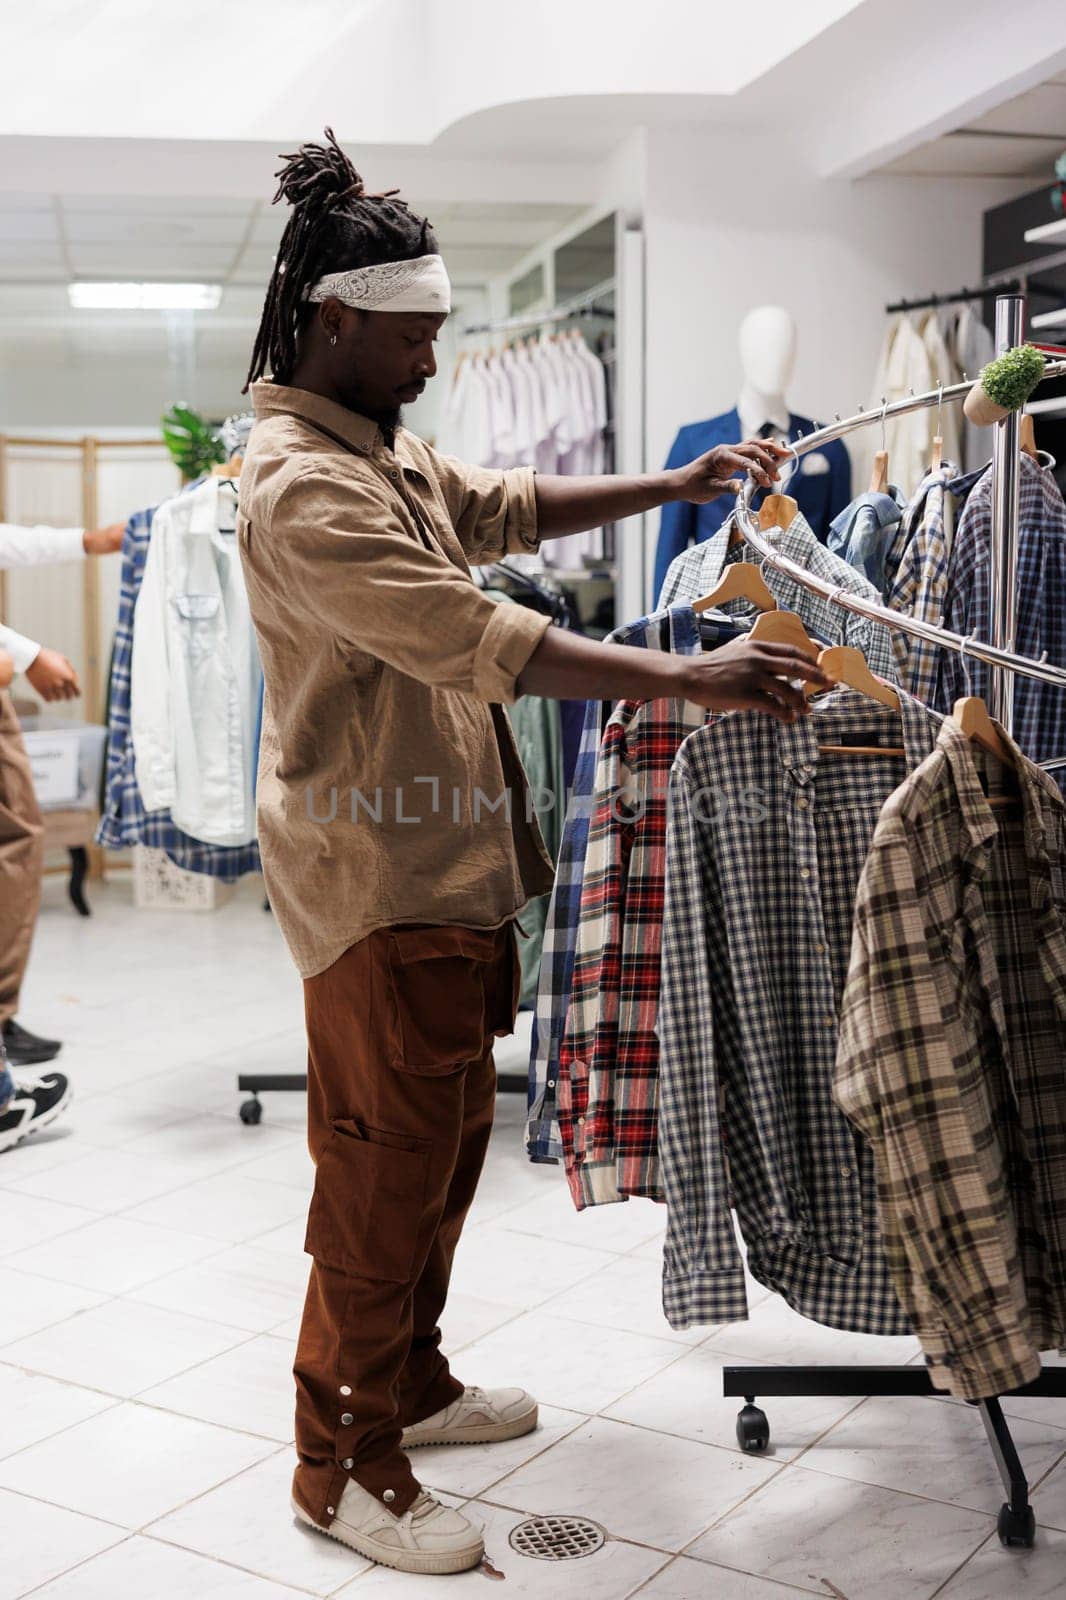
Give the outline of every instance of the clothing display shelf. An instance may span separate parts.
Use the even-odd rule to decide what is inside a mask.
[[[818,595],[861,616],[988,663],[990,670],[990,710],[1011,733],[1015,673],[1066,688],[1066,668],[1013,653],[1017,598],[1015,593],[1020,470],[1019,413],[1013,412],[997,426],[992,466],[992,570],[989,642],[961,636],[834,587],[776,551],[770,537],[760,529],[750,507],[758,486],[750,478],[737,499],[736,520],[740,533],[761,559]],[[767,1415],[756,1403],[756,1396],[927,1396],[935,1393],[924,1367],[806,1365],[724,1368],[723,1393],[746,1401],[737,1418],[737,1439],[744,1451],[763,1452],[771,1439]],[[1036,1534],[1028,1483],[998,1396],[977,1403],[1008,1499],[999,1512],[998,1535],[1004,1546],[1032,1547]],[[964,381],[861,413],[808,435],[791,447],[797,458],[861,428],[917,410],[965,398],[973,383]],[[996,354],[1020,342],[1024,321],[1024,299],[1006,294],[996,304]],[[1013,1393],[1034,1397],[1066,1398],[1066,1367],[1046,1368],[1039,1378]],[[1047,363],[1043,381],[1066,376],[1066,359]]]

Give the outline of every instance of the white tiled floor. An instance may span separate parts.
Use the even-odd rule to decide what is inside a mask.
[[[302,1098],[269,1096],[259,1129],[238,1122],[238,1070],[302,1070],[301,991],[254,884],[217,914],[135,914],[122,877],[90,889],[96,915],[84,923],[67,908],[60,881],[49,879],[23,1019],[67,1040],[61,1064],[76,1083],[76,1106],[53,1132],[0,1160],[0,1600],[189,1600],[286,1600],[299,1595],[422,1600],[443,1582],[388,1573],[295,1523],[287,1499],[292,1466],[292,1358],[307,1264],[301,1248],[311,1170],[302,1135]],[[994,1532],[1001,1494],[978,1416],[949,1400],[782,1399],[768,1406],[775,1442],[765,1458],[741,1455],[733,1431],[737,1403],[720,1395],[723,1363],[896,1362],[915,1356],[911,1341],[864,1339],[812,1326],[753,1284],[751,1322],[718,1329],[670,1330],[657,1303],[662,1212],[639,1201],[577,1216],[558,1171],[528,1166],[521,1149],[522,1107],[504,1097],[485,1177],[460,1252],[444,1331],[458,1371],[472,1382],[523,1382],[540,1394],[543,1426],[535,1436],[493,1448],[420,1452],[421,1477],[485,1526],[489,1558],[514,1595],[543,1600],[782,1600],[801,1593],[858,1600],[995,1600],[1011,1592],[1041,1600],[1066,1593],[1066,1402],[1008,1402],[1041,1524],[1034,1552],[1004,1552]],[[526,1513],[573,1511],[607,1528],[605,1548],[585,1561],[551,1564],[516,1555],[507,1536]],[[485,1572],[446,1580],[449,1595],[485,1595]],[[501,1051],[501,1065],[522,1067],[523,1043]]]

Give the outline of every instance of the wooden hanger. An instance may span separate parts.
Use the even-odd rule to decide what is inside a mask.
[[[816,658],[819,646],[809,637],[800,617],[796,613],[776,608],[764,611],[756,618],[749,635],[752,640],[793,646],[812,658]]]
[[[778,493],[772,493],[767,495],[756,514],[760,531],[767,531],[774,528],[786,531],[799,513],[798,503],[793,497]],[[743,533],[734,525],[730,537],[730,545],[735,546],[744,542]]]
[[[932,448],[931,471],[935,472],[940,470],[942,463],[943,441],[942,437],[939,433],[933,437]]]
[[[992,720],[985,701],[978,696],[967,696],[955,701],[952,713],[953,721],[966,737],[986,750],[1007,766],[1014,767],[1013,753],[1000,734]]]
[[[1023,411],[1020,418],[1019,441],[1021,451],[1036,459],[1038,454],[1035,439],[1035,428],[1033,416]]]
[[[875,677],[858,647],[842,645],[829,647],[821,650],[818,657],[818,664],[831,680],[857,691],[897,712],[901,711],[901,702],[898,692],[889,684]]]
[[[752,562],[739,561],[729,565],[719,583],[706,595],[692,602],[694,612],[701,613],[735,599],[743,599],[754,605],[763,613],[777,610],[777,604],[758,567]]]
[[[889,457],[887,451],[881,450],[875,454],[868,493],[885,493],[888,486],[888,473]]]
[[[874,676],[860,650],[853,646],[834,646],[821,650],[817,664],[836,683],[842,684],[897,712],[901,710],[900,696],[895,689]],[[906,753],[902,746],[860,745],[819,745],[819,753],[852,756],[904,757]]]
[[[239,478],[243,462],[243,455],[236,454],[231,457],[227,463],[216,463],[212,469],[212,476],[226,479]]]

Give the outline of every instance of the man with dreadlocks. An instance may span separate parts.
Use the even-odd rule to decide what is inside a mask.
[[[534,1429],[538,1406],[522,1389],[466,1389],[450,1372],[438,1331],[456,1245],[480,1175],[494,1112],[493,1038],[513,1030],[519,981],[514,924],[524,904],[554,881],[503,706],[525,692],[559,698],[680,697],[711,708],[756,708],[787,722],[804,713],[806,700],[788,679],[824,684],[822,673],[797,651],[739,640],[695,660],[575,638],[523,607],[497,605],[473,583],[469,568],[677,500],[704,501],[740,486],[729,474],[749,470],[766,487],[784,453],[765,443],[717,449],[683,470],[644,477],[567,478],[481,469],[441,456],[400,426],[400,411],[436,372],[433,342],[450,309],[450,285],[430,227],[393,194],[371,195],[328,129],[325,145],[307,144],[285,161],[276,197],[291,204],[248,374],[257,418],[242,470],[239,539],[266,681],[258,799],[262,859],[272,905],[303,977],[309,1053],[309,1144],[317,1169],[305,1244],[313,1259],[297,1355],[295,1512],[305,1521],[385,1565],[416,1573],[452,1573],[478,1564],[484,1545],[472,1523],[419,1489],[405,1446],[496,1442]]]

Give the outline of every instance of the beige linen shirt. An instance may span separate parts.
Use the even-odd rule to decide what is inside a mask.
[[[261,381],[252,387],[256,418],[241,474],[238,538],[266,682],[257,797],[260,846],[271,905],[303,977],[323,972],[353,944],[383,926],[417,922],[493,929],[552,886],[553,873],[502,702],[514,701],[518,677],[549,625],[549,619],[515,605],[499,606],[472,582],[470,566],[539,547],[533,471],[488,471],[442,456],[402,428],[390,449],[376,423],[309,392]]]

